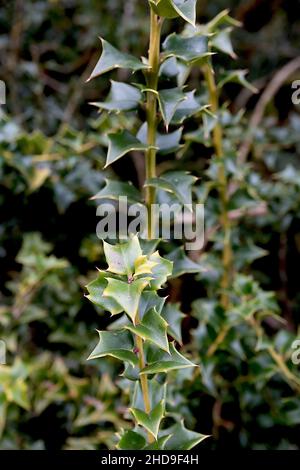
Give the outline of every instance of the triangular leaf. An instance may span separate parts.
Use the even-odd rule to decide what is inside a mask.
[[[165,405],[163,399],[149,414],[141,410],[136,408],[132,408],[131,411],[134,417],[138,424],[142,426],[153,435],[156,439],[158,434],[160,423],[163,418],[164,414]]]
[[[155,307],[147,312],[144,316],[142,320],[137,326],[129,325],[126,328],[134,334],[139,336],[145,340],[147,340],[155,344],[164,351],[169,352],[169,345],[167,335],[167,322],[156,312]]]
[[[196,367],[196,365],[194,364],[179,353],[175,348],[174,344],[172,342],[170,345],[170,355],[161,351],[156,351],[152,354],[151,348],[148,353],[147,360],[148,365],[139,373],[141,374],[148,374],[165,373],[171,370],[181,369],[191,367]]]
[[[158,178],[152,178],[146,181],[145,185],[154,187],[171,193],[175,195],[179,202],[184,205],[192,205],[192,192],[191,188],[193,184],[197,181],[197,178],[191,175],[187,172],[181,171],[172,171],[162,175]]]
[[[144,64],[139,60],[133,56],[129,54],[121,52],[114,47],[104,39],[100,38],[102,45],[102,52],[101,56],[94,69],[87,81],[116,68],[126,68],[135,71],[148,68],[148,66]]]
[[[126,196],[129,202],[138,203],[136,202],[141,202],[140,192],[135,188],[131,182],[124,182],[107,179],[104,180],[106,184],[103,189],[100,190],[96,195],[91,198],[93,200],[103,199],[112,200],[118,200],[120,196]]]
[[[225,84],[230,82],[233,83],[237,83],[248,89],[253,93],[255,94],[258,92],[256,88],[249,82],[247,81],[245,77],[248,73],[247,70],[235,70],[231,71],[227,71],[224,77],[218,84],[218,88],[222,88]]]
[[[170,260],[174,263],[173,268],[172,279],[188,273],[198,273],[206,271],[204,267],[190,259],[185,253],[183,247],[179,247],[166,256]]]
[[[171,153],[177,150],[180,146],[180,142],[182,134],[182,127],[173,132],[166,134],[162,134],[157,132],[156,137],[156,145],[158,152],[164,155]],[[144,123],[139,130],[137,134],[138,139],[145,144],[147,143],[147,123]]]
[[[111,297],[117,301],[133,322],[135,325],[138,308],[141,295],[142,292],[149,283],[149,278],[136,279],[131,282],[126,282],[114,279],[108,278],[108,285],[104,291],[103,296],[107,296]]]
[[[141,100],[142,96],[141,92],[136,88],[130,85],[112,80],[110,92],[106,101],[104,102],[95,102],[89,103],[100,109],[111,111],[127,111],[135,109],[138,105],[139,101]]]
[[[113,163],[122,157],[126,154],[132,151],[146,151],[149,147],[148,145],[143,143],[130,133],[126,130],[121,130],[116,133],[109,134],[108,136],[109,144],[107,158],[105,168],[109,165]]]
[[[190,37],[181,36],[176,34],[177,33],[173,33],[167,37],[163,44],[163,48],[165,52],[164,57],[169,57],[173,56],[178,58],[185,62],[190,63],[196,62],[200,60],[210,56],[211,54],[208,50],[208,41],[206,36],[201,35],[197,35]]]
[[[212,38],[210,42],[213,47],[226,54],[227,54],[234,59],[238,58],[237,57],[233,49],[232,43],[230,35],[232,31],[232,28],[227,28],[220,31],[215,35]]]
[[[160,90],[158,95],[158,99],[161,112],[167,131],[169,126],[169,125],[180,103],[186,99],[185,95],[180,88],[174,88],[170,89]]]
[[[119,305],[117,301],[112,298],[108,297],[103,297],[103,293],[107,285],[107,272],[99,271],[98,277],[87,285],[86,288],[89,294],[85,296],[91,301],[91,302],[109,312],[113,315],[119,314],[123,311],[122,307]]]
[[[182,319],[186,316],[180,311],[178,303],[174,304],[168,302],[164,307],[162,311],[161,316],[165,319],[168,324],[167,330],[168,334],[174,338],[179,344],[182,344],[182,336],[181,332],[182,328]]]
[[[126,242],[115,245],[108,244],[107,242],[103,241],[104,252],[108,266],[108,271],[120,275],[126,275],[131,278],[135,270],[135,263],[138,258],[142,256],[142,249],[141,251],[139,240],[137,235],[135,235]]]
[[[99,358],[106,356],[111,356],[120,360],[124,362],[129,362],[133,367],[137,366],[138,362],[138,357],[133,353],[134,345],[132,336],[129,332],[125,330],[115,331],[110,332],[106,331],[98,331],[100,339],[98,344],[89,357],[88,360]]]
[[[170,436],[165,445],[165,450],[189,450],[196,446],[209,436],[194,432],[189,430],[185,428],[183,421],[176,424],[167,429],[163,430],[160,434],[166,436]]]

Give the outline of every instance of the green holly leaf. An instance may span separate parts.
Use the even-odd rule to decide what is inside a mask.
[[[114,47],[104,39],[100,38],[102,45],[102,53],[100,58],[90,76],[87,81],[89,81],[94,78],[116,68],[123,68],[130,69],[135,71],[148,68],[148,66],[144,64],[139,60],[133,56],[129,54],[121,52]]]
[[[106,101],[104,102],[95,102],[89,103],[94,106],[100,109],[103,109],[109,111],[129,111],[137,108],[138,105],[142,98],[142,93],[135,87],[121,82],[113,81],[112,79],[110,92]]]
[[[187,98],[180,88],[174,88],[170,89],[160,90],[158,95],[158,99],[161,112],[167,131],[170,123],[180,103]]]
[[[186,93],[186,100],[180,103],[177,108],[172,120],[172,124],[181,124],[188,118],[196,114],[205,112],[209,106],[207,105],[201,105],[195,96],[195,89],[194,91]]]
[[[179,247],[167,255],[167,258],[173,262],[173,268],[172,279],[188,273],[198,273],[207,271],[203,266],[191,260],[185,253],[183,247]]]
[[[212,55],[208,50],[208,41],[206,36],[201,35],[197,35],[190,37],[181,36],[175,33],[173,33],[167,37],[163,44],[164,54],[164,58],[172,57],[176,57],[185,62],[191,64],[201,61]]]
[[[128,282],[121,281],[116,279],[108,278],[108,285],[104,291],[103,296],[111,297],[117,301],[133,322],[135,325],[138,308],[142,292],[149,283],[150,278],[136,279],[128,283]]]
[[[88,358],[88,360],[100,358],[106,356],[110,356],[120,360],[127,363],[130,363],[132,367],[138,366],[138,360],[137,356],[133,353],[134,345],[133,339],[131,334],[127,330],[113,331],[98,331],[100,337],[99,342],[93,351]]]
[[[105,179],[105,184],[104,188],[99,191],[96,195],[91,198],[93,200],[118,200],[120,196],[126,196],[129,202],[136,203],[141,202],[140,192],[135,188],[131,182],[124,182],[107,179]]]
[[[141,374],[147,374],[166,373],[171,370],[182,369],[190,367],[195,367],[197,366],[187,359],[176,350],[174,345],[172,342],[170,345],[170,354],[161,352],[161,350],[153,351],[150,348],[147,355],[147,361],[148,365],[139,373]]]
[[[130,278],[133,274],[135,270],[135,264],[136,260],[142,256],[142,249],[141,251],[139,240],[137,235],[135,235],[126,242],[115,245],[108,244],[107,242],[103,241],[104,252],[108,266],[108,271],[115,274],[122,275],[126,275]]]
[[[230,36],[232,31],[232,28],[225,28],[227,29],[223,29],[213,36],[211,40],[210,41],[211,46],[216,49],[228,55],[234,59],[238,58],[237,57],[233,49],[231,38]]]
[[[146,444],[146,440],[142,435],[137,433],[137,432],[131,430],[127,430],[129,431],[124,432],[117,446],[118,450],[140,450],[144,448]]]
[[[163,75],[170,78],[175,78],[179,87],[183,86],[189,74],[190,70],[190,69],[187,65],[182,62],[181,62],[174,57],[170,57],[164,61],[160,66],[159,75]]]
[[[148,145],[143,143],[129,132],[126,130],[121,130],[116,133],[108,134],[109,145],[106,163],[104,168],[105,168],[119,159],[128,153],[132,151],[146,151],[149,147]]]
[[[163,134],[157,132],[156,137],[156,148],[158,149],[158,153],[165,155],[176,151],[180,146],[180,142],[182,135],[183,128],[181,128],[171,133]],[[147,123],[144,123],[139,130],[137,134],[138,139],[145,144],[147,143]]]
[[[181,332],[182,328],[182,321],[185,316],[179,309],[179,303],[173,304],[168,302],[163,308],[161,315],[166,321],[168,324],[167,331],[169,335],[173,338],[180,344],[182,344],[182,336]]]
[[[130,410],[138,424],[145,428],[149,432],[153,435],[156,440],[161,422],[164,416],[165,406],[164,399],[152,409],[150,413],[147,413],[137,408],[133,408]]]
[[[103,293],[107,285],[107,276],[108,276],[107,272],[99,271],[98,277],[93,281],[89,283],[86,287],[88,294],[86,296],[91,302],[105,310],[110,312],[112,315],[116,315],[122,312],[123,308],[119,305],[117,301],[112,298],[108,297],[103,297]]]
[[[245,76],[247,75],[248,71],[246,70],[236,70],[232,71],[227,71],[225,75],[220,81],[218,84],[218,88],[221,89],[225,84],[230,83],[237,83],[248,89],[253,93],[256,94],[258,91],[253,85],[246,80]]]
[[[197,0],[149,0],[151,6],[154,12],[159,16],[171,19],[180,16],[186,21],[194,26],[196,19],[196,4]]]
[[[144,316],[141,322],[135,326],[131,325],[125,327],[134,334],[144,339],[153,343],[163,350],[169,353],[169,345],[167,335],[167,328],[168,324],[157,312],[154,307],[144,315]]]
[[[183,420],[181,422],[174,425],[160,432],[160,434],[166,436],[170,436],[165,445],[165,450],[190,450],[197,445],[210,436],[205,435],[191,431],[185,428]]]
[[[158,251],[150,256],[149,260],[156,263],[152,270],[152,272],[150,284],[150,288],[154,290],[158,290],[162,288],[163,285],[167,282],[167,278],[172,275],[173,266],[172,262],[167,259],[160,256]]]
[[[158,313],[160,314],[162,310],[164,304],[166,300],[166,298],[161,297],[153,290],[150,291],[146,290],[147,291],[143,291],[140,301],[139,308],[139,312],[140,318],[143,318],[144,314],[151,308],[155,308]]]
[[[236,27],[241,27],[242,23],[229,16],[229,10],[225,9],[216,16],[206,25],[206,29],[208,33],[214,33],[219,26],[226,24]]]
[[[187,172],[181,171],[171,171],[162,175],[158,178],[152,178],[147,180],[145,184],[147,186],[151,186],[165,191],[171,193],[176,196],[176,197],[181,204],[186,205],[184,204],[191,205],[192,203],[192,186],[198,179]]]

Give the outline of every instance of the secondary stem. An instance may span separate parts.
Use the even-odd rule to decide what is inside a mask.
[[[223,269],[223,274],[221,282],[222,293],[221,296],[221,304],[225,310],[229,307],[229,298],[226,291],[230,286],[232,274],[232,263],[231,228],[231,224],[229,216],[229,208],[228,183],[224,161],[223,142],[223,133],[221,124],[218,121],[213,131],[213,142],[219,165],[218,170],[218,180],[221,208],[221,222],[224,234],[222,259]],[[204,65],[204,74],[208,89],[211,108],[211,110],[214,114],[218,114],[219,110],[219,98],[213,69],[211,64]]]
[[[147,76],[147,85],[150,90],[147,95],[147,125],[148,129],[147,142],[150,148],[146,153],[146,179],[154,178],[156,175],[156,138],[158,121],[157,114],[157,93],[160,58],[160,44],[162,20],[151,10],[150,29],[149,62],[150,69]],[[152,206],[155,202],[156,191],[154,187],[146,187],[146,203],[148,214],[148,238],[151,239],[155,238],[156,229],[155,227],[156,221],[153,215]],[[151,411],[151,405],[149,395],[149,391],[147,375],[140,375],[140,380],[145,410],[148,415]],[[136,335],[136,343],[138,351],[139,363],[140,371],[146,366],[145,361],[143,339]],[[150,443],[155,440],[151,433],[148,433],[148,439]]]
[[[149,89],[154,91],[148,91],[147,98],[147,127],[148,129],[147,142],[150,148],[146,153],[146,179],[148,179],[156,177],[156,140],[158,120],[157,115],[157,93],[159,71],[160,57],[160,44],[162,20],[151,9],[150,30],[149,57],[149,64],[150,70],[147,76],[147,85]],[[155,198],[156,192],[154,187],[146,187],[146,202],[148,213],[148,239],[155,239],[156,227],[156,221],[153,214],[152,205],[155,204]]]

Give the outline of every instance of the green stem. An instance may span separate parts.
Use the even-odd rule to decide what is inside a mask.
[[[149,60],[150,71],[147,76],[147,86],[151,91],[147,91],[147,121],[148,131],[147,142],[150,148],[146,153],[146,180],[156,176],[156,148],[155,150],[158,120],[157,115],[157,98],[156,93],[158,85],[159,68],[160,60],[160,44],[162,19],[155,15],[151,8],[150,31]],[[155,226],[156,222],[152,212],[152,206],[155,202],[156,193],[154,187],[146,187],[146,204],[148,212],[148,238],[151,239],[155,238],[156,229]],[[151,405],[149,395],[149,391],[147,375],[140,375],[140,380],[145,410],[148,415],[151,410]],[[136,343],[138,351],[139,363],[140,371],[145,367],[144,345],[142,338],[136,336]],[[148,440],[150,443],[154,442],[154,437],[148,432]]]
[[[221,287],[222,291],[221,298],[221,304],[226,311],[229,305],[229,297],[226,291],[230,287],[232,275],[232,263],[233,259],[231,241],[231,224],[229,216],[229,206],[228,183],[225,166],[223,147],[223,131],[220,123],[218,122],[213,131],[213,141],[215,152],[219,162],[218,175],[218,182],[221,207],[221,223],[224,235],[222,259],[223,269],[223,274],[221,282]],[[211,107],[211,111],[215,114],[219,114],[219,97],[213,69],[211,63],[204,66],[204,74],[208,89],[209,95],[209,99]]]
[[[156,177],[156,140],[158,120],[157,113],[157,93],[160,59],[160,43],[162,22],[162,18],[159,18],[151,9],[150,30],[149,59],[150,70],[147,75],[147,85],[149,89],[154,91],[148,91],[147,98],[147,121],[148,131],[147,142],[150,148],[146,153],[146,179],[148,179]],[[155,239],[156,227],[156,222],[152,210],[152,205],[155,204],[155,200],[156,192],[154,187],[146,187],[146,204],[148,212],[148,239]]]

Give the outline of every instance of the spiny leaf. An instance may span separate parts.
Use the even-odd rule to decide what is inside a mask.
[[[167,131],[169,126],[169,125],[180,103],[187,98],[180,88],[173,88],[171,89],[160,90],[158,95],[158,99],[161,112]]]
[[[158,152],[164,155],[171,153],[177,150],[180,146],[180,142],[182,134],[183,129],[181,128],[171,133],[166,134],[162,134],[157,132],[156,139],[156,145]],[[147,123],[144,123],[139,130],[137,136],[140,141],[146,144],[147,140]]]
[[[179,247],[166,256],[169,260],[173,261],[174,264],[172,276],[173,278],[178,277],[186,273],[194,273],[203,272],[207,270],[200,265],[201,264],[196,263],[189,258],[185,253],[183,247]]]
[[[114,279],[108,278],[108,285],[104,291],[103,296],[107,296],[111,297],[117,301],[133,322],[135,325],[138,308],[141,295],[142,292],[149,283],[150,278],[146,278],[136,279],[131,282],[130,283]]]
[[[208,42],[207,37],[201,35],[197,35],[190,37],[181,36],[176,34],[177,33],[173,33],[167,37],[163,44],[164,54],[165,58],[173,56],[178,58],[185,62],[189,63],[193,63],[210,56],[211,54],[208,50]]]
[[[195,26],[196,16],[196,4],[197,0],[149,0],[151,6],[156,14],[159,16],[171,19],[180,16],[186,21],[191,24]]]
[[[105,168],[122,157],[126,154],[130,152],[136,150],[145,151],[149,148],[148,145],[143,143],[130,133],[126,130],[121,130],[116,133],[109,134],[108,136],[109,144],[107,158]]]
[[[108,271],[120,275],[126,275],[130,278],[133,274],[135,269],[135,263],[138,258],[142,256],[142,249],[141,251],[139,240],[137,235],[135,235],[126,242],[115,245],[108,244],[107,242],[103,241],[104,252],[108,266]]]
[[[228,24],[235,27],[238,27],[242,25],[242,23],[229,16],[229,10],[225,9],[212,19],[206,26],[208,32],[211,33],[211,32],[215,32],[216,28],[224,24]]]
[[[169,353],[169,345],[167,335],[167,322],[156,312],[155,307],[146,313],[141,321],[137,326],[129,325],[126,327],[128,330],[144,339],[149,341],[155,344],[160,348]]]
[[[140,301],[139,308],[139,312],[140,318],[143,318],[144,314],[150,309],[155,307],[156,311],[160,314],[162,310],[164,304],[166,300],[166,298],[161,297],[153,290],[150,291],[146,290],[147,291],[143,291]]]
[[[160,75],[164,75],[167,77],[176,78],[178,86],[183,86],[189,74],[190,68],[185,64],[176,59],[176,57],[170,57],[164,61],[161,65],[159,72]]]
[[[162,175],[158,178],[152,178],[146,181],[146,186],[152,186],[159,189],[169,192],[175,195],[181,204],[192,204],[192,192],[191,188],[193,184],[197,181],[197,178],[191,175],[187,172],[181,171],[172,171]]]
[[[112,80],[110,92],[106,101],[104,102],[95,102],[89,103],[100,109],[111,111],[127,111],[135,109],[138,105],[141,100],[142,96],[141,92],[136,88],[130,85]]]
[[[195,96],[195,90],[185,94],[186,99],[178,105],[172,120],[172,124],[181,124],[188,118],[192,116],[197,113],[203,112],[208,109],[208,105],[201,105]]]
[[[232,43],[230,35],[232,31],[232,28],[226,28],[217,33],[215,36],[213,36],[210,42],[213,47],[226,54],[227,54],[234,59],[238,58],[237,57],[233,49]]]
[[[131,182],[125,182],[117,181],[109,179],[105,179],[106,184],[103,189],[100,190],[96,195],[91,198],[93,200],[103,199],[114,200],[118,200],[120,196],[126,196],[129,202],[138,203],[136,202],[141,202],[140,192],[135,188]]]
[[[111,313],[111,315],[115,315],[121,313],[123,310],[121,306],[119,305],[117,301],[112,298],[108,297],[103,297],[103,293],[107,285],[107,272],[103,271],[99,271],[98,277],[93,281],[89,283],[86,287],[89,293],[86,297],[93,303],[98,306]]]
[[[183,420],[181,422],[174,425],[169,428],[164,430],[160,433],[161,435],[170,436],[165,445],[165,450],[189,450],[196,446],[209,436],[194,432],[189,430],[185,428]]]
[[[180,344],[182,344],[182,336],[181,332],[182,328],[182,319],[186,316],[179,310],[179,303],[173,304],[168,302],[164,307],[162,311],[161,316],[165,319],[168,324],[167,331],[169,335],[173,338]]]
[[[154,356],[150,348],[150,352],[147,356],[148,365],[139,373],[141,374],[148,374],[165,373],[171,370],[180,369],[191,367],[195,367],[197,366],[187,359],[176,350],[174,345],[172,342],[170,345],[170,355],[161,351],[155,351]]]
[[[256,88],[250,83],[247,81],[245,77],[247,73],[247,70],[234,70],[232,71],[227,71],[225,76],[224,77],[218,84],[218,88],[222,88],[225,84],[230,82],[233,83],[237,83],[248,89],[253,93],[255,94],[258,92]]]
[[[165,407],[164,400],[162,400],[149,414],[137,408],[133,408],[130,410],[134,416],[134,417],[138,424],[144,427],[148,431],[157,439],[160,423],[164,415],[164,411]]]
[[[118,450],[140,450],[144,448],[146,444],[146,439],[140,434],[134,431],[130,430],[129,430],[125,432],[124,432],[117,446]]]
[[[139,60],[133,56],[129,54],[121,52],[114,47],[104,39],[100,38],[102,45],[102,52],[101,56],[94,69],[87,81],[116,68],[126,68],[135,71],[148,68],[148,66],[144,64]]]
[[[156,290],[161,289],[166,282],[168,277],[172,275],[173,263],[167,259],[160,256],[158,251],[150,256],[150,260],[156,263],[152,270],[150,285],[151,289]]]
[[[125,362],[129,362],[133,367],[137,366],[138,362],[138,358],[133,352],[134,344],[132,336],[129,332],[125,330],[115,331],[110,332],[106,331],[98,331],[100,339],[98,344],[89,357],[88,360],[99,358],[106,356],[111,356]]]

